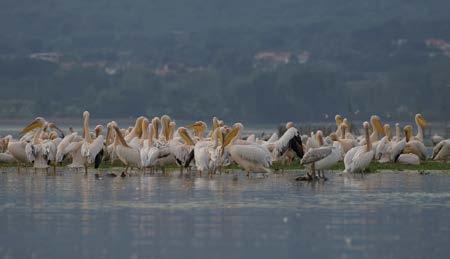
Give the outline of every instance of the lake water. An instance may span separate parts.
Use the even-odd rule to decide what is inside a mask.
[[[329,173],[329,181],[314,183],[299,183],[292,180],[297,173],[274,174],[266,178],[247,178],[241,173],[235,178],[234,173],[218,175],[213,178],[188,176],[173,172],[168,175],[139,175],[123,178],[103,177],[97,180],[92,173],[87,176],[68,171],[59,171],[57,175],[35,174],[29,170],[19,174],[12,168],[0,174],[0,258],[240,258],[448,258],[450,254],[450,173],[432,173],[424,176],[413,172],[367,174],[364,178],[357,176],[345,176]]]

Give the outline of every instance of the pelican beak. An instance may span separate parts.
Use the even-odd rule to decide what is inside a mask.
[[[340,115],[336,115],[335,118],[336,125],[339,126],[343,121],[343,117]]]
[[[195,144],[191,137],[188,134],[185,128],[180,127],[178,130],[178,132],[180,136],[184,141],[187,145],[194,146]]]
[[[383,126],[379,117],[377,116],[372,116],[372,121],[374,128],[375,131],[377,131],[377,133],[380,133],[384,135],[385,134]]]
[[[23,129],[22,128],[21,134],[25,134],[37,128],[41,128],[45,126],[46,123],[44,119],[40,117],[39,117],[35,119]]]
[[[427,126],[427,122],[423,116],[421,115],[419,115],[417,120],[419,125],[423,128]]]
[[[223,146],[224,148],[229,145],[236,139],[238,135],[240,130],[239,127],[235,127],[228,132],[224,138],[223,142]]]
[[[58,137],[64,138],[65,134],[64,133],[57,125],[53,123],[49,123],[49,128],[51,128],[57,131],[58,133]]]

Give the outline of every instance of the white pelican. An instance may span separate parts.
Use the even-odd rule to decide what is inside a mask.
[[[319,173],[317,177],[325,179],[323,170],[329,169],[340,161],[342,157],[342,148],[339,142],[334,141],[332,146],[321,147],[317,148],[313,148],[306,152],[301,161],[301,164],[307,166],[311,165],[312,176],[308,171],[306,177],[299,177],[295,180],[312,180],[316,178],[316,169]]]
[[[200,175],[204,172],[207,171],[209,175],[213,174],[218,167],[222,165],[225,159],[224,158],[226,155],[221,147],[223,147],[223,132],[225,131],[223,127],[218,127],[220,128],[216,128],[212,134],[210,139],[205,139],[199,140],[195,143],[194,150],[193,154],[196,168]],[[189,143],[194,142],[194,140],[189,140],[189,134],[183,134],[185,139]],[[191,157],[186,161],[186,166],[190,161]]]
[[[433,149],[433,154],[432,159],[435,160],[442,160],[445,162],[447,162],[447,160],[450,160],[450,139],[446,139],[448,140],[443,140],[438,143]]]
[[[358,145],[357,141],[353,138],[347,138],[348,134],[346,134],[347,129],[348,127],[346,123],[342,123],[340,126],[341,130],[341,136],[339,136],[336,134],[330,134],[331,139],[334,141],[338,141],[341,145],[344,154],[354,147]]]
[[[287,159],[289,164],[297,155],[301,159],[304,154],[303,146],[299,131],[295,127],[287,125],[288,127],[284,133],[278,140],[271,142],[264,143],[262,146],[266,148],[271,152],[273,161],[283,161]]]
[[[88,111],[83,112],[83,132],[84,138],[83,143],[81,147],[81,154],[85,161],[85,166],[84,166],[86,175],[88,172],[88,165],[95,163],[95,169],[98,168],[103,157],[103,152],[104,138],[101,134],[101,126],[96,126],[96,138],[93,140],[90,134],[89,123],[89,119],[90,115]]]
[[[144,145],[140,151],[141,162],[143,167],[149,167],[160,166],[164,171],[164,166],[168,164],[172,164],[176,162],[174,155],[171,152],[169,144],[173,135],[171,132],[172,127],[170,117],[167,115],[163,115],[160,120],[156,117],[152,119],[152,126],[150,130],[151,132],[148,139],[144,143]],[[158,127],[161,121],[161,132],[158,137]]]
[[[324,144],[323,134],[321,130],[318,130],[315,135],[312,131],[311,133],[311,137],[306,141],[306,151],[310,151],[308,150],[312,148],[317,148],[323,146]],[[341,132],[340,130],[339,132]]]
[[[246,171],[248,176],[252,172],[271,173],[270,167],[272,164],[272,155],[266,147],[257,144],[251,143],[247,143],[237,144],[237,138],[240,134],[241,127],[235,127],[225,136],[223,143],[223,149],[229,152],[232,160],[234,161]]]
[[[431,138],[431,140],[434,146],[435,146],[444,139],[443,137],[436,134],[434,134]]]
[[[169,143],[169,147],[170,151],[175,157],[178,165],[183,167],[188,167],[189,165],[190,164],[186,164],[191,158],[192,154],[191,153],[194,149],[195,143],[187,131],[188,130],[184,127],[180,127],[177,131],[178,138],[171,139]]]
[[[342,132],[340,131],[342,131],[341,124],[343,123],[344,119],[341,115],[338,114],[336,115],[335,116],[336,129],[335,133],[339,136],[341,136]]]
[[[406,145],[406,141],[404,140],[403,140],[396,142],[391,138],[390,124],[385,124],[384,126],[384,130],[386,135],[380,140],[376,148],[375,155],[375,159],[380,163],[395,162],[398,160],[398,156],[401,154],[404,149]]]
[[[18,173],[20,170],[20,164],[27,164],[31,162],[28,159],[26,151],[25,151],[27,143],[31,142],[38,131],[47,123],[45,119],[41,117],[37,117],[20,132],[24,136],[18,140],[14,141],[12,140],[8,141],[7,151],[17,162],[17,167]]]
[[[420,159],[416,154],[408,153],[406,154],[400,154],[398,158],[397,157],[397,162],[401,164],[415,165],[419,165],[420,163]]]
[[[423,115],[419,113],[415,115],[415,122],[417,126],[417,135],[413,138],[416,140],[423,142],[424,138],[424,131],[427,124],[427,123]]]
[[[363,126],[365,134],[365,145],[361,146],[355,147],[348,151],[344,158],[344,162],[345,168],[344,172],[349,173],[363,172],[369,165],[372,160],[374,156],[374,152],[372,148],[371,140],[371,136],[369,134],[369,123],[364,121]]]
[[[345,137],[346,139],[350,139],[355,140],[355,136],[351,133],[351,124],[349,123],[347,118],[344,118],[342,125],[345,127]]]
[[[412,133],[412,126],[407,124],[404,128],[405,134],[405,138],[406,144],[405,148],[402,153],[404,154],[408,154],[409,153],[417,155],[421,160],[425,160],[427,156],[427,153],[425,145],[419,140],[413,138]]]
[[[33,167],[36,169],[49,169],[49,164],[53,162],[53,171],[56,172],[56,166],[55,159],[57,150],[57,146],[61,140],[60,138],[57,138],[57,134],[50,134],[51,139],[43,139],[44,128],[48,126],[46,124],[43,128],[39,128],[34,137],[32,142],[26,144],[25,151],[27,155],[28,160],[33,163]]]
[[[124,174],[125,176],[128,172],[128,167],[133,167],[142,168],[142,163],[139,150],[131,147],[128,145],[123,136],[122,133],[115,122],[112,122],[111,125],[112,127],[115,131],[115,141],[114,139],[115,152],[117,156],[122,162],[126,167],[125,170]]]
[[[145,117],[141,116],[137,118],[135,122],[135,125],[128,134],[125,135],[124,139],[127,143],[131,141],[133,138],[137,137],[141,137],[142,133],[142,123]],[[122,132],[121,133],[122,135]]]
[[[393,142],[398,142],[402,140],[401,134],[401,130],[400,125],[399,123],[395,123],[395,133],[396,133],[394,137],[392,139]]]
[[[81,154],[81,147],[83,143],[83,138],[74,132],[64,137],[57,147],[56,160],[57,163],[62,163],[66,156],[70,156],[73,162],[67,166],[70,168],[74,168],[78,170],[85,167],[85,161]]]
[[[205,122],[201,121],[197,121],[197,122],[187,126],[187,128],[192,130],[194,134],[194,136],[197,141],[199,140],[203,140],[205,131],[207,130],[207,126]],[[215,123],[213,121],[213,129],[210,134],[212,135],[213,131],[217,128],[218,128],[218,124],[215,126],[214,127]]]

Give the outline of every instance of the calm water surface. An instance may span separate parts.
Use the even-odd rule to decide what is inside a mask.
[[[370,174],[363,178],[330,174],[328,182],[311,184],[292,181],[295,174],[273,175],[266,179],[259,178],[247,179],[242,173],[236,181],[231,173],[212,178],[180,176],[178,172],[172,172],[169,176],[155,175],[95,179],[92,174],[87,176],[68,171],[60,172],[56,175],[17,173],[11,169],[0,175],[0,257],[7,258],[236,258],[449,258],[450,251],[450,173],[437,173],[422,175],[415,173],[386,173]]]

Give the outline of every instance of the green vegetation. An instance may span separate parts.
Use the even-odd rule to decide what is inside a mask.
[[[97,117],[124,117],[140,115],[168,113],[179,119],[206,119],[213,115],[226,119],[260,122],[277,122],[285,120],[324,120],[327,116],[342,113],[353,119],[362,119],[375,112],[389,119],[410,119],[415,112],[423,112],[429,120],[450,120],[450,114],[446,99],[450,94],[450,20],[448,13],[450,2],[446,0],[270,0],[266,1],[206,0],[94,0],[58,0],[26,1],[4,0],[0,12],[0,114],[2,118],[33,117],[37,115],[66,117],[78,116],[87,108]],[[36,53],[56,53],[51,59],[46,61],[43,56],[29,56]]]
[[[450,171],[450,163],[446,163],[431,161],[426,161],[418,165],[407,165],[395,163],[387,163],[383,164],[372,162],[369,167],[366,171],[373,173],[383,171],[417,171],[421,172],[426,171]],[[303,170],[306,168],[302,167],[297,159],[290,165],[282,165],[278,163],[275,163],[272,168],[275,172],[286,171],[290,171]],[[110,163],[102,163],[99,169],[123,169],[124,167],[118,160],[112,164]],[[344,171],[344,165],[342,161],[329,170],[338,171]],[[226,170],[238,170],[241,168],[234,164],[223,168]],[[169,171],[174,170],[178,170],[181,168],[175,165],[165,166],[165,169]],[[13,168],[16,166],[12,164],[0,164],[0,168]],[[58,166],[58,168],[64,168],[65,165],[61,166]],[[81,168],[80,172],[84,170]],[[92,168],[89,169],[91,172]],[[51,168],[48,170],[51,171]]]

